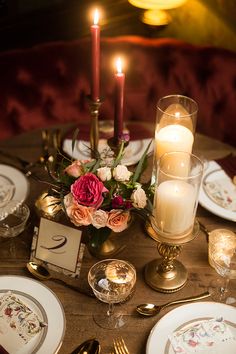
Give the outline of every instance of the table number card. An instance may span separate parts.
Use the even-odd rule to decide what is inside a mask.
[[[41,217],[39,228],[35,227],[31,250],[31,260],[39,261],[52,270],[73,277],[79,277],[82,261],[85,245],[81,241],[82,231]]]

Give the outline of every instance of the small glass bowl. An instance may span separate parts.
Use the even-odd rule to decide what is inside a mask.
[[[2,218],[0,221],[0,237],[9,238],[18,236],[18,235],[24,231],[26,224],[30,214],[30,211],[28,207],[25,203],[21,203],[12,201],[10,206],[9,207],[9,211],[6,215],[6,217]]]

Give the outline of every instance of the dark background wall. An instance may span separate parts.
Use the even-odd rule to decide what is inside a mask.
[[[143,11],[130,5],[127,0],[101,0],[96,2],[89,0],[0,0],[0,50],[12,49],[18,47],[27,47],[42,42],[56,40],[66,40],[73,39],[89,35],[89,27],[91,22],[90,15],[90,10],[96,5],[103,11],[103,17],[101,21],[102,36],[137,35],[141,35],[147,37],[172,37],[182,39],[188,42],[206,45],[212,45],[227,48],[236,51],[236,0],[188,0],[182,7],[170,11],[173,21],[167,26],[163,28],[154,27],[143,24],[140,19],[142,12]]]

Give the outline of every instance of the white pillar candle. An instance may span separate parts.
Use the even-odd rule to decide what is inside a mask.
[[[164,127],[155,133],[155,138],[156,154],[158,161],[162,155],[167,152],[176,151],[182,151],[192,153],[192,147],[194,139],[193,134],[189,129],[182,125],[176,124],[172,124]]]
[[[192,228],[194,222],[195,212],[196,196],[196,192],[193,186],[188,183],[184,181],[176,180],[168,180],[160,184],[156,190],[155,199],[154,217],[159,230],[165,233],[170,233],[173,238],[183,237],[183,235],[189,232]]]
[[[162,155],[167,152],[177,151],[181,151],[191,153],[192,149],[193,142],[194,140],[192,132],[187,128],[181,125],[168,125],[159,130],[156,134],[155,140],[156,142],[156,157],[158,161]],[[176,157],[177,156],[171,156],[166,162],[169,166],[169,174],[176,176],[180,176],[184,177],[188,175],[189,167],[189,156],[186,155],[181,157],[180,161],[180,156]]]

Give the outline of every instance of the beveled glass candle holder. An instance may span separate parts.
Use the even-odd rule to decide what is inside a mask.
[[[155,183],[156,173],[156,167],[161,156],[165,153],[173,151],[182,151],[191,153],[194,140],[198,108],[197,103],[192,99],[188,97],[180,95],[170,95],[161,98],[157,104],[155,135],[154,160],[153,161],[153,173],[152,177]]]
[[[152,189],[154,193],[157,175],[157,167],[161,156],[165,153],[173,151],[182,151],[192,153],[197,118],[198,106],[194,100],[186,96],[180,95],[168,95],[170,96],[165,96],[160,99],[157,104],[156,121],[154,146],[153,163],[151,182]],[[150,221],[146,225],[146,230],[150,237],[156,240],[156,234],[152,227]]]
[[[184,152],[170,152],[164,154],[160,159],[157,172],[157,182],[154,196],[153,211],[151,219],[152,228],[155,232],[158,250],[163,259],[156,259],[147,265],[145,269],[145,280],[153,289],[163,292],[173,292],[182,288],[185,284],[187,280],[187,269],[179,262],[174,259],[180,254],[182,245],[192,240],[199,233],[199,226],[195,219],[196,212],[198,201],[199,190],[202,178],[203,170],[203,163],[197,156]]]

